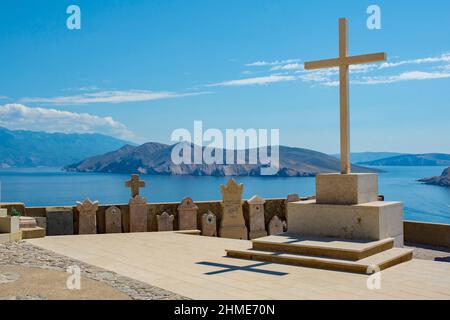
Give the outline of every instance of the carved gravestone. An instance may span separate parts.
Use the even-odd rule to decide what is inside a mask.
[[[210,211],[206,212],[208,213],[203,214],[201,222],[202,234],[203,236],[216,237],[217,237],[217,230],[216,215]]]
[[[45,217],[35,217],[36,222],[38,227],[43,228],[45,230],[47,230],[47,218]]]
[[[167,212],[163,212],[161,215],[157,215],[157,221],[158,231],[173,231],[173,227],[174,217],[173,215],[169,215]]]
[[[286,207],[288,203],[301,201],[301,199],[299,195],[297,194],[289,194],[286,199],[285,204],[286,202]]]
[[[247,200],[249,207],[249,240],[267,236],[267,233],[265,229],[265,225],[264,206],[265,200],[255,195],[251,199]]]
[[[87,199],[82,202],[78,202],[76,207],[79,213],[78,226],[78,234],[97,234],[97,219],[96,215],[98,208],[98,202],[96,201],[92,202],[91,200]]]
[[[221,204],[222,210],[222,217],[219,230],[219,236],[224,238],[241,239],[247,240],[248,236],[242,208],[242,200],[243,184],[238,185],[234,179],[230,179],[227,185],[221,185],[221,191],[223,199]]]
[[[129,225],[130,223],[129,230],[131,232],[147,232],[148,220],[148,210],[147,199],[144,197],[138,195],[131,199],[130,198],[129,207]]]
[[[269,235],[273,235],[281,233],[283,233],[283,222],[278,216],[274,216],[269,223]]]
[[[197,216],[198,206],[194,204],[193,200],[189,197],[185,197],[182,201],[178,208],[178,214],[179,230],[197,230]]]
[[[0,217],[7,217],[7,209],[0,208]]]
[[[287,208],[289,203],[294,202],[298,202],[302,200],[298,194],[289,194],[286,199],[285,202],[285,207],[286,219],[287,217]],[[286,227],[286,222],[284,222],[284,226]]]
[[[120,209],[114,206],[112,206],[107,209],[105,213],[105,232],[108,233],[121,233],[122,231],[122,214]]]
[[[72,208],[56,207],[46,208],[46,218],[47,236],[71,235],[75,234],[74,233],[74,223],[73,210]]]

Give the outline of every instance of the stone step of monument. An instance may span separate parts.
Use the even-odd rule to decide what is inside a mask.
[[[370,270],[376,270],[375,267],[379,268],[379,270],[383,270],[398,264],[411,260],[413,253],[413,249],[393,248],[385,251],[357,261],[353,261],[327,258],[302,255],[289,253],[262,251],[253,249],[241,250],[226,250],[228,257],[267,262],[297,266],[315,268],[364,274],[371,273]]]
[[[42,228],[38,227],[33,227],[35,228],[25,228],[21,229],[22,234],[22,238],[23,240],[28,239],[42,238],[46,236],[46,230]]]
[[[263,251],[274,251],[312,256],[356,261],[393,248],[394,244],[394,238],[389,238],[374,241],[370,240],[344,240],[336,238],[316,237],[311,237],[295,235],[287,233],[275,235],[252,240],[253,249]]]

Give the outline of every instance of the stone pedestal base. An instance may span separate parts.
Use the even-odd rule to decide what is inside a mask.
[[[250,231],[249,234],[249,240],[251,240],[259,238],[265,237],[267,236],[267,232],[265,231]]]
[[[220,227],[219,230],[219,237],[226,238],[236,239],[247,240],[247,228],[244,226],[227,226],[225,227]]]
[[[46,230],[40,227],[35,227],[33,228],[25,228],[21,229],[22,233],[22,238],[23,240],[27,239],[44,238],[46,235]]]
[[[369,173],[367,174],[321,174],[316,176],[316,196],[317,204],[322,204],[349,205],[366,203],[376,201],[378,200],[378,175]]]
[[[288,205],[287,217],[288,221],[288,232],[304,236],[335,237],[343,239],[379,240],[387,238],[395,238],[395,246],[399,247],[403,246],[403,205],[399,202],[381,202],[377,201],[355,205],[343,205],[321,204],[316,203],[316,200],[305,201],[290,203]]]

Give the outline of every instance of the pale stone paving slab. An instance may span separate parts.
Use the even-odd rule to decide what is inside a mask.
[[[382,271],[382,290],[368,290],[366,283],[368,276],[356,274],[245,260],[224,257],[226,249],[244,249],[252,245],[250,241],[178,234],[170,232],[151,232],[144,233],[101,234],[97,235],[75,236],[27,240],[36,245],[85,262],[193,299],[376,299],[450,299],[450,263],[421,260],[413,260]]]

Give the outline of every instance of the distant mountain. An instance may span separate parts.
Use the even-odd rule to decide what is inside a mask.
[[[104,135],[98,134],[74,134],[52,133],[28,131],[21,130],[15,131],[0,127],[0,168],[17,167],[56,166],[61,166],[80,161],[85,158],[97,154],[115,150],[127,144],[127,142]]]
[[[418,181],[428,184],[438,185],[443,186],[450,187],[450,167],[449,167],[442,172],[441,176],[426,178],[421,179]]]
[[[197,164],[189,165],[183,164],[177,165],[172,162],[171,157],[172,149],[176,146],[150,142],[136,147],[128,145],[123,147],[116,151],[97,156],[92,157],[78,163],[64,167],[67,171],[90,172],[119,173],[137,173],[163,175],[183,175],[206,176],[259,176],[263,166],[261,163],[255,164],[233,164],[229,165],[207,164]],[[340,163],[336,158],[322,153],[306,149],[286,147],[281,145],[279,149],[280,161],[280,169],[277,175],[287,177],[296,176],[313,176],[319,173],[339,172],[340,168]],[[358,166],[352,166],[354,172],[374,172],[375,170]],[[193,154],[193,145],[189,145]],[[246,152],[246,159],[248,159],[248,149]],[[225,152],[221,150],[223,154],[225,159]]]
[[[376,166],[450,166],[450,154],[443,154],[434,153],[430,154],[408,154],[372,161],[359,163],[363,165]]]
[[[351,153],[351,161],[356,164],[373,161],[396,156],[403,155],[403,153],[387,152],[358,152],[356,153]],[[332,154],[332,156],[337,158],[340,159],[340,154]]]

